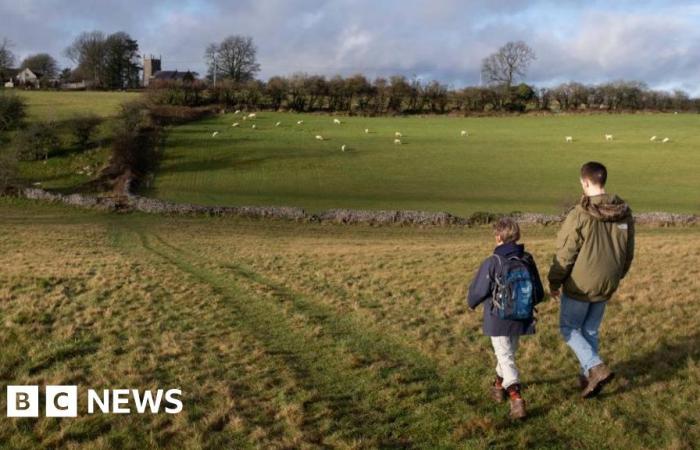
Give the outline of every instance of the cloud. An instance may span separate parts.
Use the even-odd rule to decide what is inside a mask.
[[[467,1],[389,0],[380,2],[367,0],[204,0],[177,1],[153,0],[91,1],[26,0],[18,1],[0,0],[0,38],[5,35],[15,43],[15,51],[20,57],[46,50],[68,65],[60,53],[80,32],[98,29],[107,32],[126,31],[139,41],[141,52],[162,55],[165,68],[190,69],[204,73],[203,53],[206,46],[231,34],[252,35],[258,47],[263,78],[300,71],[329,75],[362,72],[371,77],[398,73],[428,79],[434,78],[457,86],[478,83],[481,59],[509,40],[522,39],[532,46],[538,57],[529,70],[527,81],[548,85],[563,81],[599,82],[624,78],[644,81],[653,87],[681,87],[700,96],[700,7],[689,1],[661,0],[605,2],[601,0],[560,2],[548,0],[489,0]]]

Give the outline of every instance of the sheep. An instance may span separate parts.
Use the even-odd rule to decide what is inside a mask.
[[[34,181],[33,186],[41,186],[42,183],[40,182],[35,182]]]
[[[341,124],[341,121],[340,120],[336,118],[336,119],[333,120],[334,124],[339,125]]]
[[[341,151],[344,152],[346,151],[346,146],[344,143],[341,147]]]
[[[612,141],[613,139],[613,135],[611,134],[605,134],[605,140],[608,141]]]
[[[394,144],[396,145],[400,145],[402,144],[401,140],[397,138],[398,139],[394,139]]]
[[[216,131],[212,133],[212,138],[216,137],[219,133],[220,132]]]
[[[243,116],[243,120],[245,121],[249,118],[247,116]]]
[[[236,115],[241,113],[241,111],[240,110],[236,110],[234,113],[235,115],[236,113]]]
[[[364,129],[365,134],[369,134],[370,130],[367,128]]]
[[[236,122],[232,124],[232,127],[239,127],[240,123],[239,125],[239,122]]]
[[[461,136],[468,136],[468,132],[466,130],[462,130],[461,132]]]
[[[657,136],[655,135],[653,136],[649,139],[651,143],[652,142],[655,142],[657,140]]]
[[[325,138],[321,135],[316,135],[315,138],[317,140],[323,141],[324,139]]]
[[[400,138],[402,137],[402,133],[401,133],[397,131],[396,133],[395,131],[395,138]]]
[[[256,113],[250,113],[249,115],[248,113],[248,118],[252,118],[250,119],[256,118]]]
[[[569,143],[573,142],[573,137],[571,136],[566,136],[565,139],[566,142]]]
[[[279,127],[281,124],[281,122],[279,121],[275,123],[275,127]]]
[[[256,129],[256,124],[254,124],[250,127],[253,129]]]
[[[666,137],[662,140],[662,143],[666,143],[670,141],[670,138]]]
[[[303,120],[299,120],[298,122],[297,120],[297,125],[301,125],[303,124]]]

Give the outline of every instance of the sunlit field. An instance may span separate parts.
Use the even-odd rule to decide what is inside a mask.
[[[699,302],[700,228],[640,229],[633,269],[610,304],[603,327],[602,353],[619,375],[598,400],[583,401],[578,398],[575,358],[557,335],[557,304],[551,300],[539,307],[538,335],[524,339],[519,359],[530,415],[526,422],[511,424],[506,405],[492,405],[487,394],[495,362],[487,339],[480,334],[481,314],[468,311],[464,302],[465,286],[480,262],[493,249],[489,229],[337,226],[204,218],[174,218],[134,215],[110,215],[0,198],[0,346],[0,378],[3,384],[75,384],[96,389],[182,387],[185,410],[178,415],[87,415],[83,397],[78,419],[3,419],[0,423],[0,442],[11,448],[236,448],[464,448],[548,447],[553,448],[693,448],[700,440],[699,420],[700,372]],[[554,244],[555,228],[525,228],[523,238],[545,275]]]
[[[579,188],[577,178],[579,166],[590,159],[604,162],[610,170],[609,189],[622,195],[636,211],[700,212],[700,179],[696,173],[700,162],[700,114],[569,115],[474,118],[440,117],[338,117],[343,124],[335,125],[332,116],[259,112],[257,120],[242,120],[242,115],[229,114],[172,129],[166,142],[164,158],[150,190],[144,193],[168,200],[217,205],[277,205],[300,206],[313,211],[332,208],[442,210],[464,216],[477,211],[558,213],[577,199]],[[400,145],[394,143],[396,131],[402,134]],[[605,142],[604,134],[613,134],[614,140]],[[573,136],[573,142],[565,143],[565,136]],[[658,136],[658,142],[650,142],[651,136]],[[669,143],[659,142],[667,136]]]
[[[58,91],[44,91],[20,90],[9,91],[14,92],[26,99],[28,106],[28,114],[32,120],[59,120],[68,118],[77,113],[93,113],[103,117],[108,117],[114,115],[120,105],[125,102],[139,98],[140,94],[135,92],[81,91],[66,92]]]

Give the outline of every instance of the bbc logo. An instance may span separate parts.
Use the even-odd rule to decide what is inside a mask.
[[[77,417],[78,394],[78,390],[77,386],[57,386],[47,385],[45,389],[46,398],[45,403],[45,417]],[[39,386],[17,386],[9,385],[7,388],[7,417],[39,417]]]

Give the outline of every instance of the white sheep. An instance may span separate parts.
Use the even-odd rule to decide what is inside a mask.
[[[341,151],[344,152],[346,151],[346,146],[344,143],[341,147]]]
[[[249,118],[247,116],[243,116],[242,120],[243,119],[245,121]]]
[[[323,141],[324,139],[325,138],[321,135],[316,135],[315,138],[317,140]]]
[[[394,144],[396,145],[400,145],[402,144],[401,140],[397,138],[398,139],[394,139]]]
[[[605,140],[608,141],[612,141],[613,139],[613,135],[611,134],[605,134]]]
[[[254,124],[250,127],[253,129],[256,129],[256,127],[257,129],[256,124]]]
[[[650,140],[651,142],[655,142],[657,140],[657,136],[655,135],[651,137]]]
[[[566,142],[569,143],[573,142],[573,137],[571,136],[566,136],[565,139]]]
[[[397,131],[396,133],[395,131],[395,138],[400,138],[402,137],[402,133],[401,133]]]
[[[369,134],[370,130],[367,128],[364,129],[365,134]]]
[[[468,136],[468,132],[466,130],[462,130],[461,132],[461,136]]]
[[[297,120],[297,125],[301,125],[303,124],[303,120],[299,120],[298,122]]]
[[[216,137],[219,133],[220,132],[216,131],[212,133],[212,138]]]
[[[276,121],[275,127],[279,127],[281,124],[281,123],[279,120],[277,123]]]
[[[662,140],[662,143],[666,143],[670,141],[670,138],[666,137]]]
[[[235,115],[236,113],[236,115],[241,113],[241,111],[240,110],[236,110],[234,113]]]
[[[256,118],[257,114],[256,116],[256,113],[250,113],[249,115],[248,113],[248,118],[252,118],[250,119]]]
[[[334,124],[340,125],[341,123],[341,121],[340,120],[336,118],[336,119],[333,120]]]
[[[232,124],[232,127],[237,127],[239,126],[239,122],[236,122]]]

